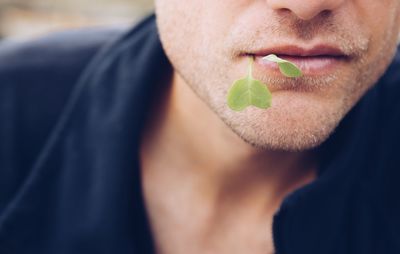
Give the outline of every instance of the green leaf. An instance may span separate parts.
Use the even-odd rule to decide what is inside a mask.
[[[227,97],[227,103],[229,107],[233,110],[237,111],[241,111],[250,106],[254,106],[262,109],[266,109],[270,107],[272,100],[272,96],[267,86],[260,81],[253,78],[252,75],[252,68],[254,60],[251,56],[249,59],[249,67],[248,74],[245,78],[235,81],[231,88],[229,89]],[[273,54],[271,54],[263,58],[264,59],[277,63],[282,74],[288,77],[292,77],[293,78],[302,76],[301,70],[294,64],[286,60],[280,58]]]
[[[265,84],[260,81],[253,79],[250,74],[243,79],[235,81],[233,85],[230,89],[227,96],[228,106],[233,110],[237,111],[241,111],[250,106],[254,106],[263,109],[265,109],[271,106],[272,95]]]
[[[286,60],[280,58],[273,54],[271,54],[267,56],[262,59],[277,63],[282,74],[286,75],[285,76],[293,78],[302,76],[302,73],[300,69],[294,64]]]

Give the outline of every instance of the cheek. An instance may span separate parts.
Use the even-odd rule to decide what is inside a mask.
[[[385,50],[387,51],[387,47],[393,46],[390,42],[396,41],[399,35],[400,27],[400,0],[384,0],[380,1],[370,0],[360,0],[356,2],[358,5],[356,9],[358,10],[357,16],[362,18],[362,22],[363,26],[368,32],[371,36],[371,40],[370,51],[371,55],[377,55],[381,54],[380,51]]]
[[[235,11],[230,3],[236,2],[232,0],[216,1],[212,0],[192,1],[185,1],[179,2],[176,0],[169,1],[163,0],[157,0],[156,5],[157,23],[159,30],[161,40],[165,51],[174,67],[188,83],[204,97],[215,97],[208,94],[216,89],[215,84],[219,84],[217,90],[222,87],[227,90],[229,86],[229,82],[220,82],[223,80],[232,80],[238,78],[238,76],[227,74],[232,70],[232,65],[227,56],[226,38],[230,32],[230,26],[232,26]],[[213,91],[214,95],[219,91]]]
[[[188,77],[193,76],[193,73],[188,73],[199,69],[197,65],[202,61],[203,44],[204,44],[200,31],[202,24],[203,16],[201,8],[202,8],[200,1],[161,0],[157,0],[156,3],[156,9],[157,25],[161,41],[165,52],[175,69],[184,77]]]
[[[203,0],[201,1],[195,1],[191,5],[186,7],[186,11],[183,15],[185,16],[185,23],[179,24],[186,27],[186,38],[190,40],[193,46],[193,50],[199,52],[203,52],[206,56],[224,54],[227,49],[226,40],[229,38],[236,21],[240,15],[248,10],[249,0]]]
[[[156,9],[157,23],[162,43],[166,52],[173,64],[183,62],[177,65],[195,64],[193,62],[197,61],[209,53],[209,51],[213,50],[220,41],[220,31],[224,29],[218,16],[214,16],[214,12],[213,8],[215,3],[208,0],[204,1],[180,1],[174,0],[170,1],[164,0],[158,0],[156,3]]]

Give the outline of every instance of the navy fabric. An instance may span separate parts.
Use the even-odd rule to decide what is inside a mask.
[[[172,70],[160,44],[154,18],[152,15],[128,32],[99,30],[84,35],[78,32],[61,34],[29,43],[0,45],[0,254],[38,253],[49,254],[153,253],[152,239],[142,198],[138,154],[138,144],[144,120],[154,99],[153,94]],[[317,180],[287,196],[274,218],[273,233],[275,246],[278,254],[345,254],[400,253],[400,177],[398,148],[400,123],[400,54],[397,55],[386,74],[360,101],[342,121],[332,136],[319,148],[321,161]]]
[[[0,126],[0,179],[5,179],[0,186],[0,211],[2,211],[8,200],[15,193],[37,157],[52,129],[80,75],[83,71],[87,63],[105,42],[121,33],[120,29],[103,29],[77,30],[59,33],[35,40],[25,41],[16,41],[12,40],[0,42],[0,116],[2,120]]]

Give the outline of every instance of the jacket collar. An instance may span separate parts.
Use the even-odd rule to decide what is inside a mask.
[[[137,151],[141,128],[152,98],[151,87],[159,83],[158,79],[171,70],[160,44],[153,15],[131,31],[104,48],[92,61],[80,79],[48,141],[23,185],[0,218],[0,247],[13,253],[23,253],[32,252],[31,248],[24,251],[23,241],[29,239],[36,245],[52,253],[143,253],[152,246],[144,239],[149,239],[146,215],[142,204],[139,167]]]

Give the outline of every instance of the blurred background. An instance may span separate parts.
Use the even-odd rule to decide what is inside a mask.
[[[120,25],[129,25],[137,21],[153,11],[153,0],[0,0],[0,38],[23,38],[39,36],[54,31],[87,26]]]

